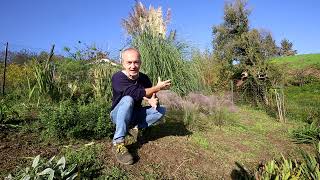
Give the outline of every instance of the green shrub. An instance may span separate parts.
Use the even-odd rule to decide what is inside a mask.
[[[67,137],[72,138],[98,138],[108,136],[111,134],[112,126],[111,121],[109,117],[109,111],[110,105],[105,102],[100,102],[96,101],[88,104],[75,103],[69,100],[60,102],[59,107],[47,107],[42,110],[40,114],[41,122],[43,123],[45,130],[45,135],[49,137],[63,138]]]
[[[14,64],[10,64],[7,66],[6,75],[5,94],[16,93],[14,94],[19,95],[21,96],[26,94],[25,90],[27,87],[27,82],[26,77],[33,78],[32,69],[32,67],[27,65],[20,65],[16,64],[12,63]],[[0,68],[1,69],[0,78],[0,84],[3,85],[3,68]],[[1,89],[1,94],[2,92],[2,87]]]
[[[57,79],[59,82],[59,86],[61,89],[61,96],[63,96],[63,99],[69,99],[67,98],[78,99],[82,98],[86,99],[89,98],[93,96],[93,90],[90,81],[89,74],[89,70],[92,66],[85,61],[77,61],[69,59],[64,59],[64,60],[56,62]]]
[[[24,120],[32,118],[30,112],[29,106],[23,103],[18,103],[11,100],[5,99],[1,99],[0,102],[0,123],[7,123],[14,124],[18,124]]]

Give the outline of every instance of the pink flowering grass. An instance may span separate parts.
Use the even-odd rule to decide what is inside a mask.
[[[182,98],[177,94],[171,91],[167,90],[166,91],[162,91],[157,94],[160,100],[160,103],[164,105],[169,109],[179,109],[183,110],[184,109],[189,110],[194,109],[194,110],[198,109],[202,109],[209,112],[213,112],[225,109],[230,112],[234,112],[237,111],[237,107],[232,103],[230,95],[226,95],[220,96],[214,95],[206,96],[202,94],[198,93],[189,93],[186,97]]]

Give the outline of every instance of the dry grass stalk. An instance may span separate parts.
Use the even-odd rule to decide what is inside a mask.
[[[171,12],[169,8],[167,11],[165,20],[162,14],[162,9],[161,7],[157,8],[157,9],[150,5],[149,10],[140,2],[136,2],[136,3],[131,14],[130,12],[128,19],[123,19],[122,24],[122,25],[127,32],[129,34],[133,36],[139,35],[140,34],[146,30],[150,31],[153,35],[160,35],[164,38],[166,34],[166,32],[167,26],[170,21],[171,17]]]
[[[284,99],[284,95],[283,90],[279,93],[277,89],[274,89],[276,102],[278,113],[279,118],[280,122],[286,122],[285,115]]]

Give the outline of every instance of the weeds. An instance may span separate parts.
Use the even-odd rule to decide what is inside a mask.
[[[67,160],[73,164],[77,164],[77,168],[76,169],[78,173],[78,177],[81,179],[90,179],[99,177],[101,175],[102,163],[98,156],[100,151],[102,150],[102,147],[98,145],[93,144],[87,144],[82,147],[78,148],[67,147],[62,151],[65,156]]]
[[[40,115],[41,121],[44,126],[46,130],[44,133],[45,136],[53,138],[67,138],[65,137],[74,138],[98,138],[108,136],[111,134],[112,128],[111,121],[109,118],[109,112],[107,108],[108,106],[105,102],[84,104],[77,104],[70,101],[65,101],[60,103],[59,107],[46,107],[41,111]]]
[[[129,180],[130,178],[130,177],[127,172],[117,167],[113,167],[108,169],[103,173],[105,174],[101,176],[97,179],[106,180],[106,179],[109,180]]]

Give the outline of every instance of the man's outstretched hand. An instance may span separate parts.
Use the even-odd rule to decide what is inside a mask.
[[[156,86],[159,90],[166,90],[170,88],[171,84],[171,80],[160,81],[162,80],[160,79],[162,78],[158,77],[158,82]]]
[[[156,108],[157,108],[158,101],[158,97],[157,99],[154,92],[151,98],[143,97],[144,100],[148,102],[151,107]]]
[[[145,89],[146,95],[144,96],[149,97],[153,96],[153,94],[158,92],[162,90],[166,90],[170,88],[171,84],[171,80],[160,81],[162,80],[160,79],[162,78],[158,77],[158,81],[157,85]]]

